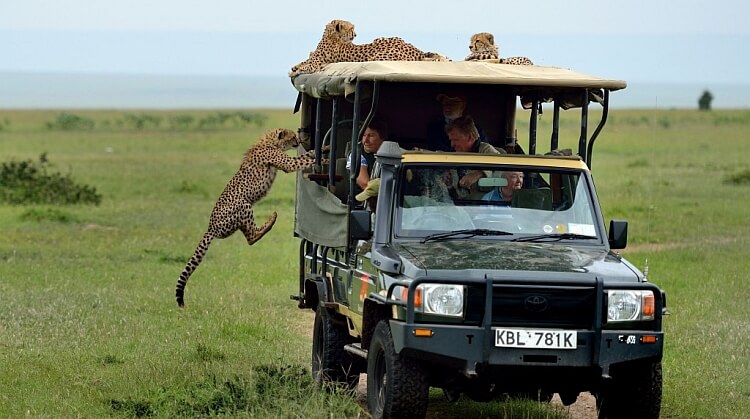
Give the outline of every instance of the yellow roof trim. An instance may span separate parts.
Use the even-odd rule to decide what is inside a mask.
[[[588,171],[587,165],[578,157],[542,156],[535,156],[500,154],[462,153],[446,152],[419,152],[407,151],[402,154],[402,162],[406,163],[471,164],[481,164],[514,165],[534,167],[557,168],[576,169]]]

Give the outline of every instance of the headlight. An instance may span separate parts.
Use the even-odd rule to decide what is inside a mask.
[[[425,284],[423,288],[424,290],[424,312],[428,313],[452,316],[462,316],[463,312],[463,286],[451,285]]]
[[[461,285],[441,284],[422,284],[417,287],[415,294],[415,310],[420,313],[457,317],[463,317],[463,312],[465,287]],[[403,287],[401,295],[401,300],[406,301],[407,297],[407,289]]]
[[[607,290],[608,299],[607,322],[619,322],[634,321],[653,320],[655,311],[655,303],[653,291],[623,290]]]

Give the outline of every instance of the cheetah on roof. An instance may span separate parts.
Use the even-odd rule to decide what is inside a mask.
[[[312,73],[320,71],[326,64],[340,62],[393,61],[448,61],[447,57],[431,52],[425,52],[398,37],[383,37],[375,39],[372,43],[357,45],[352,42],[356,35],[353,23],[343,20],[334,20],[327,24],[322,37],[315,50],[311,52],[308,59],[292,67],[289,73],[290,77],[305,73]]]

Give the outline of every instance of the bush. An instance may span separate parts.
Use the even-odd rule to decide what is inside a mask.
[[[25,221],[41,222],[48,221],[62,223],[68,223],[76,221],[76,217],[66,212],[52,208],[31,208],[21,214],[20,218]]]
[[[57,130],[89,130],[94,128],[95,124],[94,119],[64,112],[59,114],[54,122],[48,122],[46,125],[48,129]]]
[[[87,185],[79,185],[74,182],[69,174],[63,175],[59,173],[47,173],[48,160],[44,152],[37,162],[29,160],[19,162],[13,161],[3,163],[0,167],[0,202],[17,205],[32,204],[93,204],[98,205],[101,201],[101,195],[97,193],[95,188]]]
[[[699,110],[704,111],[710,111],[711,109],[711,103],[714,97],[713,96],[710,91],[706,90],[704,90],[704,91],[698,100],[699,108]]]
[[[169,121],[170,127],[173,129],[189,129],[194,121],[194,117],[190,115],[184,114],[179,115],[170,116]]]
[[[730,175],[725,178],[724,183],[732,185],[750,185],[750,170],[745,170],[734,174]]]
[[[126,114],[124,118],[125,125],[133,128],[138,130],[147,129],[152,129],[159,128],[162,118],[158,116],[147,114]]]

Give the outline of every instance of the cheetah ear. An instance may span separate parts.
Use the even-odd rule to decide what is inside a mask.
[[[494,35],[490,34],[489,33],[488,39],[490,43],[494,45],[495,41],[494,40]]]
[[[341,24],[337,22],[335,28],[336,32],[341,32]]]
[[[279,129],[277,134],[278,140],[282,140],[284,137],[284,130],[280,129]]]

